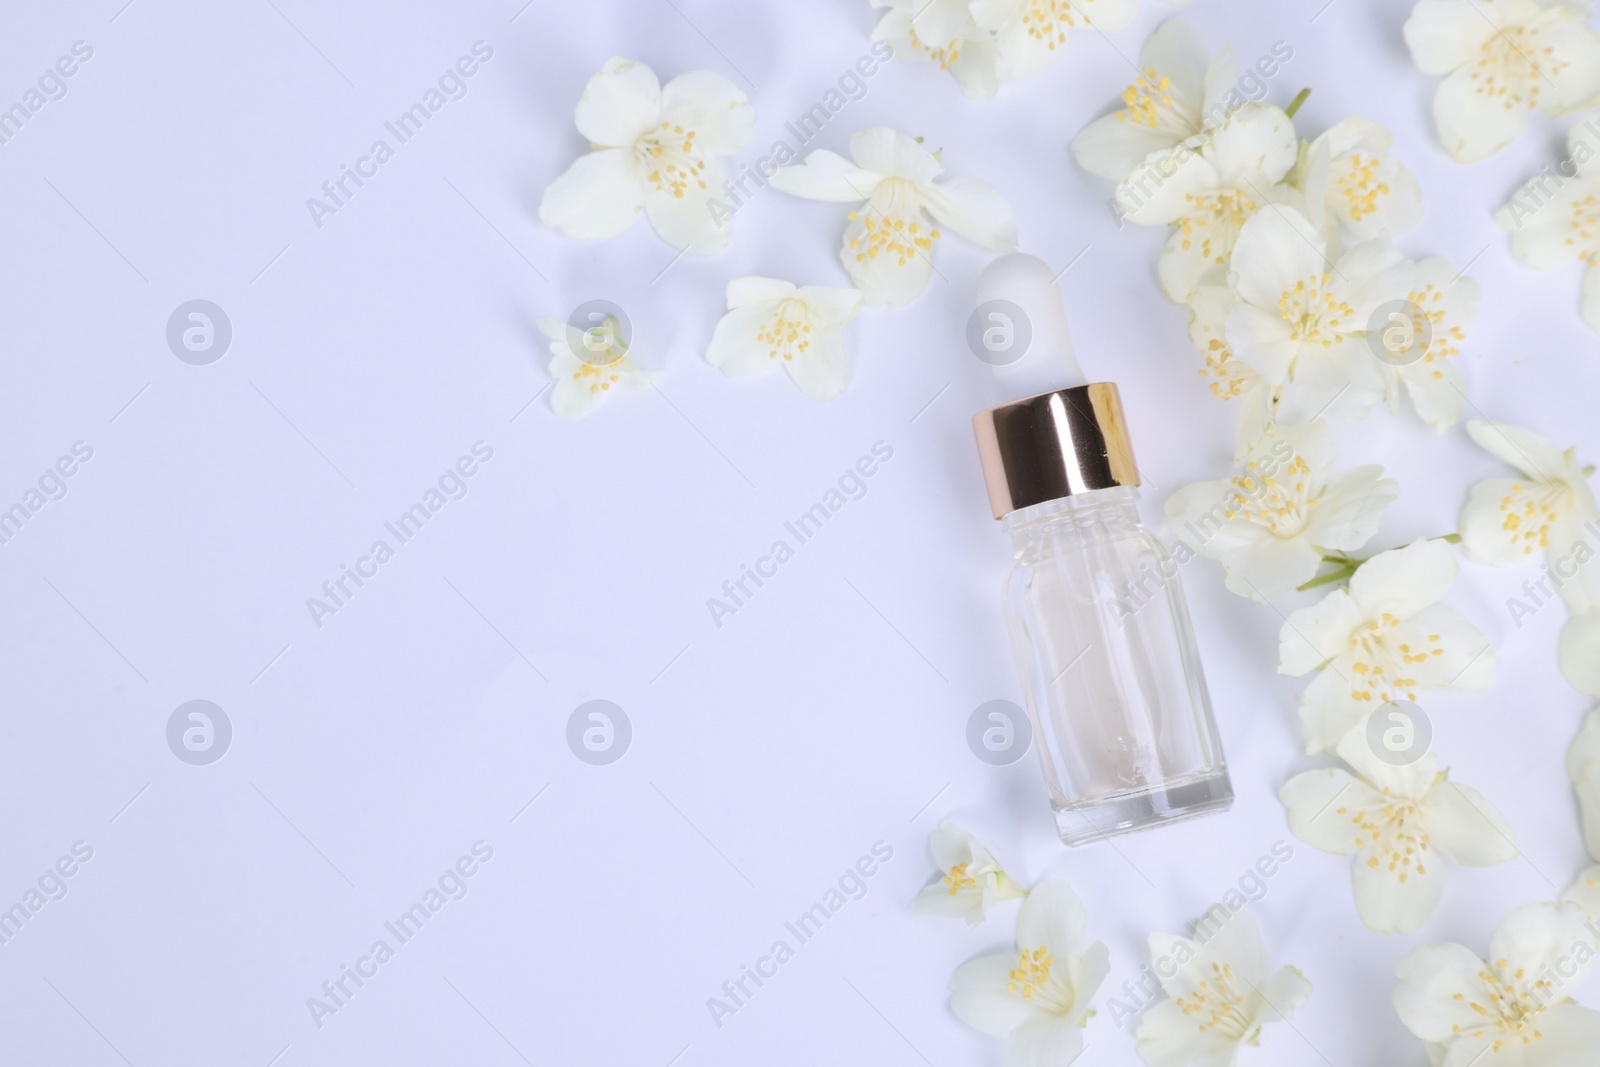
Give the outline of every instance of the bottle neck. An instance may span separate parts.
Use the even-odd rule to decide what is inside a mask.
[[[1139,490],[1131,486],[1116,486],[1046,501],[1007,514],[1001,521],[1002,527],[1019,546],[1037,538],[1069,529],[1083,530],[1114,525],[1139,526],[1137,506]]]

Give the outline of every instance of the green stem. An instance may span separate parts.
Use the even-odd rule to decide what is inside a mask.
[[[1309,87],[1301,90],[1291,103],[1285,110],[1287,116],[1292,119],[1294,117],[1311,94],[1312,90]]]
[[[1335,569],[1312,579],[1296,587],[1299,592],[1347,579],[1372,557],[1356,557],[1343,553],[1327,553],[1322,556],[1323,562],[1335,565]],[[1422,539],[1426,540],[1439,540],[1452,544],[1460,543],[1461,537],[1458,532]]]
[[[1347,579],[1355,573],[1356,567],[1345,566],[1317,577],[1297,586],[1297,591],[1304,591]]]

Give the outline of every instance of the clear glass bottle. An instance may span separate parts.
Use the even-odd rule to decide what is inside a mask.
[[[1137,517],[1138,479],[1115,385],[1101,383],[1037,395],[981,413],[975,422],[995,513],[1014,542],[1015,558],[1005,588],[1006,609],[1026,701],[1062,841],[1074,845],[1229,808],[1232,793],[1177,569],[1171,554]]]

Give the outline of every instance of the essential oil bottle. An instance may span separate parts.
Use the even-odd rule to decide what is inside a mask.
[[[1069,846],[1226,809],[1232,804],[1232,792],[1176,564],[1160,540],[1141,524],[1137,508],[1140,480],[1117,387],[1109,382],[1086,384],[1078,371],[1050,267],[1033,257],[1013,253],[994,261],[979,282],[979,314],[1022,317],[1030,362],[1047,366],[1062,385],[983,411],[973,421],[993,513],[1012,540],[1014,559],[1004,587],[1005,612],[1060,837]]]

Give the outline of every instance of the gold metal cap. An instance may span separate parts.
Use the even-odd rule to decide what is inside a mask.
[[[1116,384],[1103,382],[1038,394],[982,411],[972,419],[991,503],[996,519],[1034,504],[1100,489],[1140,484]]]

